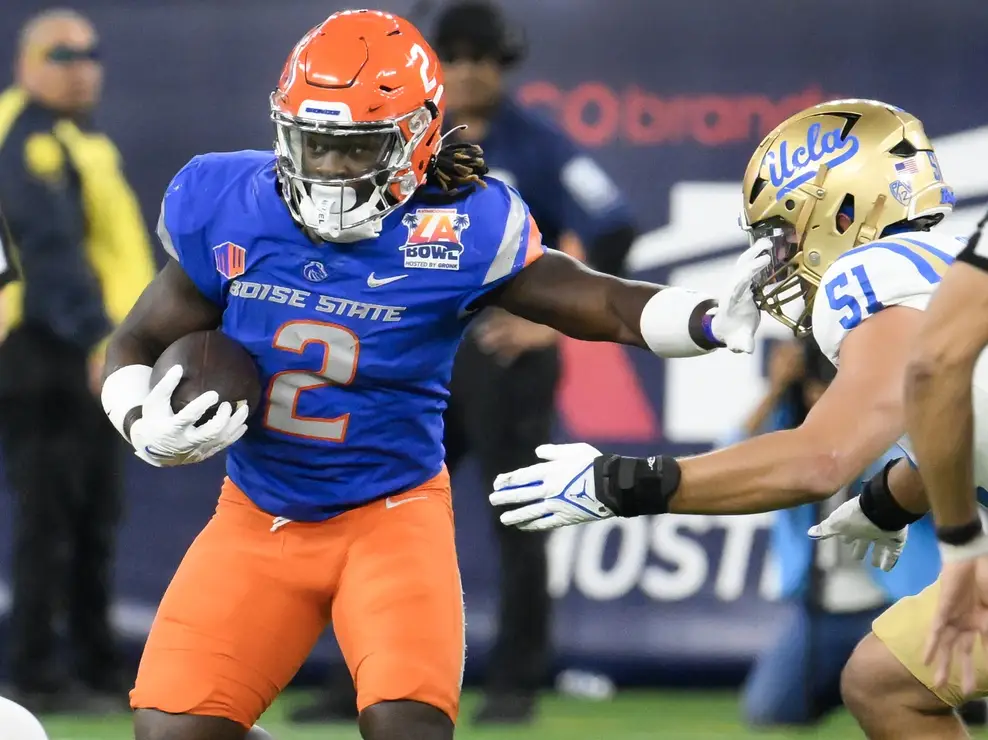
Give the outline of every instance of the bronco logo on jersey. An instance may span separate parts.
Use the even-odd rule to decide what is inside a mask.
[[[403,217],[402,222],[409,230],[409,235],[406,243],[400,247],[404,255],[404,268],[458,270],[463,247],[461,240],[462,232],[470,226],[469,215],[458,213],[455,208],[419,208]]]
[[[225,242],[212,248],[217,271],[228,279],[233,279],[243,275],[246,270],[246,249],[231,242]]]

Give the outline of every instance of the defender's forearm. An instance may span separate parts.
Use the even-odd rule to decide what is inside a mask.
[[[848,482],[843,480],[839,463],[835,455],[810,444],[797,431],[787,430],[759,436],[725,449],[679,461],[682,477],[677,491],[670,501],[669,510],[674,513],[701,514],[746,514],[777,510],[827,498]]]

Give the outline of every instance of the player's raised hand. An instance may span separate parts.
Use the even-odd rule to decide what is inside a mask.
[[[752,291],[752,280],[771,262],[767,251],[771,246],[770,240],[764,238],[759,240],[740,255],[732,271],[731,276],[718,298],[718,306],[711,322],[711,331],[730,351],[738,353],[751,353],[754,349],[754,336],[759,326],[761,314],[759,309],[755,303]]]
[[[494,481],[494,491],[488,499],[496,507],[511,507],[499,516],[504,525],[528,531],[538,531],[607,518],[615,515],[595,496],[594,462],[601,454],[597,449],[585,443],[559,445],[549,444],[539,446],[535,451],[537,456],[546,462],[537,464],[500,475]]]
[[[247,431],[246,422],[249,412],[247,404],[241,404],[236,410],[227,402],[221,403],[209,420],[197,426],[207,412],[219,399],[217,392],[209,391],[194,399],[177,413],[172,410],[172,396],[183,376],[183,367],[176,365],[167,372],[149,393],[142,406],[142,416],[131,425],[130,438],[137,456],[155,467],[168,467],[199,462],[208,458],[237,441]]]
[[[823,522],[810,528],[807,532],[811,538],[822,540],[838,537],[841,541],[851,546],[851,553],[857,560],[863,560],[869,548],[872,548],[872,564],[887,572],[894,567],[906,543],[908,529],[889,531],[881,529],[868,518],[863,511],[860,502],[860,497],[856,496],[844,503],[829,515]]]

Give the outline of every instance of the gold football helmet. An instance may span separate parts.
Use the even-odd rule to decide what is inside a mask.
[[[813,300],[823,274],[842,253],[880,237],[888,227],[901,224],[906,229],[927,229],[951,211],[955,199],[952,190],[943,180],[933,147],[918,119],[900,109],[874,100],[849,99],[828,102],[806,109],[783,122],[762,141],[749,162],[743,179],[742,227],[749,232],[752,243],[765,236],[771,240],[770,263],[752,282],[757,305],[800,335],[810,332]],[[802,297],[804,305],[792,303]]]

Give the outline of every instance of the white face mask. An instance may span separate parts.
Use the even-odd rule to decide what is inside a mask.
[[[314,184],[309,185],[308,194],[300,183],[295,185],[299,198],[299,213],[305,225],[325,240],[340,243],[348,243],[377,237],[381,232],[382,218],[374,218],[358,226],[351,225],[372,217],[377,211],[370,201],[353,208],[358,198],[356,192],[352,187],[344,187]]]

